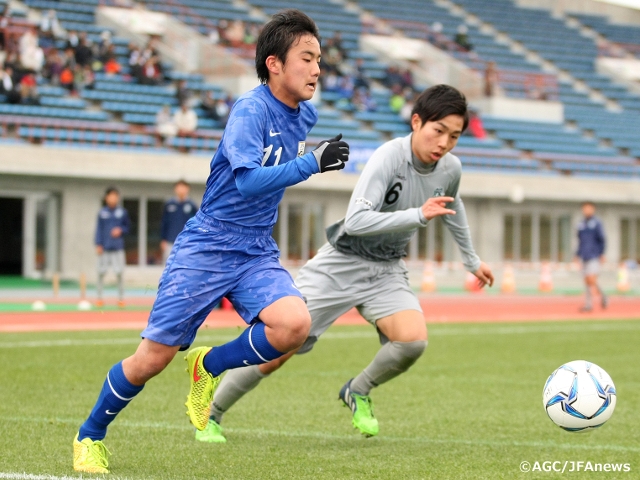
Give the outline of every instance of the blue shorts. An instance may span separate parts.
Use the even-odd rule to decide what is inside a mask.
[[[195,218],[190,219],[176,240],[159,283],[159,290],[146,327],[140,336],[162,344],[187,349],[194,340],[198,329],[215,306],[225,297],[230,300],[241,317],[248,323],[254,321],[265,307],[286,296],[302,297],[291,276],[280,264],[278,247],[271,235],[271,229],[252,229],[221,222],[198,212]]]

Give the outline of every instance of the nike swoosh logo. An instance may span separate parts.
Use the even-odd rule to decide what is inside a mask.
[[[201,378],[202,377],[197,374],[197,369],[199,361],[200,355],[202,354],[199,354],[195,362],[194,368],[193,377],[194,382],[198,382]]]
[[[117,412],[111,412],[108,410],[107,410],[104,412],[108,415],[117,415]]]
[[[270,128],[269,135],[271,137],[275,137],[273,136],[279,135],[282,133],[280,132],[273,132],[272,128],[271,130]]]
[[[247,366],[251,366],[251,365],[250,362],[249,364],[247,360],[243,360],[243,363]]]
[[[336,167],[342,165],[344,162],[341,160],[337,160],[337,162],[335,164],[329,165],[324,168],[327,168]]]

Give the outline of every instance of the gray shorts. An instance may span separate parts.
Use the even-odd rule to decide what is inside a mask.
[[[600,274],[600,261],[597,257],[583,262],[583,273],[585,276],[596,275]]]
[[[405,310],[415,310],[422,312],[419,302],[409,284],[408,274],[404,261],[376,262],[363,259],[357,256],[340,253],[329,244],[325,244],[319,251],[317,255],[300,270],[296,279],[296,285],[306,300],[312,323],[309,336],[298,353],[305,353],[311,350],[318,339],[335,321],[338,317],[355,307],[366,320],[375,326],[377,320]]]
[[[100,255],[98,257],[98,274],[105,274],[110,268],[115,274],[120,274],[123,272],[125,264],[125,255],[124,250],[117,250],[113,251],[105,251]]]

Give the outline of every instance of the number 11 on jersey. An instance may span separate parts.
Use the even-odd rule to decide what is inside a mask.
[[[268,160],[270,156],[273,149],[273,144],[271,144],[263,150],[264,154],[262,162],[262,166],[264,166]],[[278,165],[279,163],[283,147],[281,145],[275,152],[275,159],[274,166]]]

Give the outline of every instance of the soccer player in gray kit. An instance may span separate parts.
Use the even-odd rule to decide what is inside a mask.
[[[378,330],[382,346],[370,364],[360,373],[342,386],[338,398],[351,409],[353,426],[366,436],[377,436],[379,428],[369,393],[371,389],[388,381],[408,370],[422,354],[427,344],[427,329],[419,301],[409,285],[407,269],[403,260],[407,245],[418,228],[423,227],[433,218],[441,216],[460,248],[465,268],[477,277],[482,286],[493,284],[493,275],[489,267],[479,259],[473,248],[464,207],[458,191],[461,177],[461,161],[449,153],[468,124],[467,102],[463,94],[448,85],[437,85],[424,91],[416,101],[411,118],[412,134],[389,141],[376,150],[366,165],[352,194],[345,218],[327,229],[328,242],[299,272],[295,283],[306,299],[312,322],[309,336],[297,354],[309,352],[317,340],[339,316],[356,307],[361,315]],[[205,442],[226,442],[220,424],[224,413],[240,398],[258,385],[262,379],[282,366],[295,352],[291,352],[272,362],[228,371],[214,395],[209,424],[205,430],[196,432],[196,439]]]

